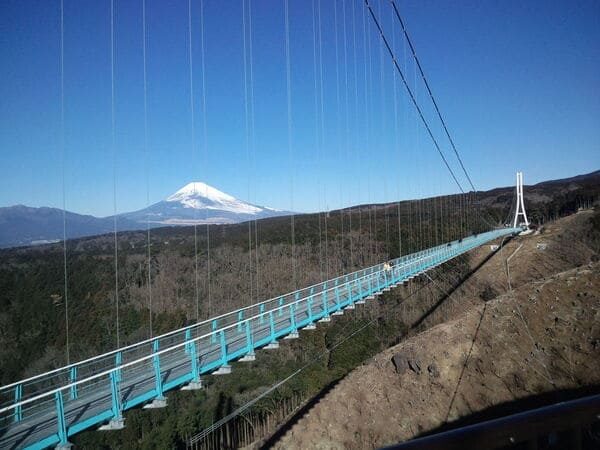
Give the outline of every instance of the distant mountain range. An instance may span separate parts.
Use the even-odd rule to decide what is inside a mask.
[[[137,211],[120,214],[116,217],[118,231],[138,230],[145,228],[148,224],[152,227],[203,224],[224,224],[291,214],[292,213],[247,203],[202,182],[191,182],[164,200]],[[63,213],[61,209],[46,207],[35,208],[22,205],[0,208],[0,248],[41,244],[55,242],[63,239]],[[66,223],[66,235],[68,239],[114,232],[114,216],[102,218],[67,211],[65,215]]]
[[[137,211],[120,214],[116,217],[118,231],[129,231],[145,229],[148,223],[153,228],[158,227],[199,224],[230,224],[251,220],[293,214],[288,212],[251,204],[238,199],[201,182],[194,182],[188,184],[164,200]],[[0,248],[32,245],[55,242],[63,239],[63,210],[45,207],[35,208],[20,205],[0,208]],[[595,171],[590,173],[569,178],[546,181],[533,185],[526,185],[524,190],[526,207],[531,218],[537,212],[541,216],[560,213],[560,208],[574,209],[579,199],[598,199],[600,191],[600,171]],[[69,239],[110,233],[114,231],[114,216],[102,218],[70,212],[66,212],[66,232]],[[491,210],[504,208],[514,200],[514,187],[510,186],[477,193],[478,203]],[[358,205],[350,208],[360,208],[365,205]]]

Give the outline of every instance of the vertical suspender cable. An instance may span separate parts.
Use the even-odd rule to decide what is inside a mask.
[[[318,220],[319,240],[319,256],[320,280],[324,281],[323,260],[322,231],[321,204],[321,177],[319,176],[321,169],[321,147],[320,136],[319,97],[319,91],[317,79],[317,73],[318,69],[317,64],[317,41],[316,18],[315,0],[312,0],[312,21],[313,43],[313,64],[314,86],[314,108],[315,130],[315,144],[317,155],[317,171],[317,183]]]
[[[345,160],[348,165],[350,164],[350,157],[349,143],[351,142],[350,138],[349,115],[349,102],[348,97],[349,93],[348,74],[347,36],[347,27],[346,4],[346,0],[342,0],[343,35],[344,48],[345,86],[345,93],[344,97],[345,101],[345,137],[344,141],[345,145]],[[353,268],[354,264],[353,237],[352,239],[352,208],[348,208],[349,221],[348,224],[348,232],[350,251],[350,268]],[[343,269],[347,272],[347,266]],[[347,175],[349,175],[349,166],[348,168]]]
[[[417,169],[418,175],[417,180],[418,198],[417,202],[419,226],[419,250],[423,250],[426,246],[424,242],[423,229],[423,186],[422,179],[423,167],[421,158],[418,154],[421,143],[419,124],[417,114],[414,115],[415,121],[415,131],[417,155],[416,159],[417,163]],[[415,99],[418,103],[419,97],[419,92],[416,75],[416,68],[413,64],[413,82]]]
[[[66,162],[65,125],[64,63],[64,0],[60,0],[60,5],[60,112],[61,134],[61,152],[62,174],[62,211],[63,233],[63,264],[64,286],[65,314],[66,355],[67,366],[70,363],[69,326],[68,297],[68,283],[67,260],[67,244],[66,221],[66,170],[65,166]]]
[[[249,62],[249,78],[250,90],[249,94],[250,106],[251,146],[252,168],[255,196],[258,189],[257,185],[258,181],[256,159],[255,121],[254,98],[254,82],[253,59],[253,42],[252,9],[252,0],[248,0],[248,20]],[[256,298],[260,300],[260,293],[259,284],[260,278],[259,255],[258,250],[259,246],[258,235],[258,220],[255,216],[254,223],[255,262],[255,288]]]
[[[385,83],[384,62],[383,45],[380,41],[379,50],[379,78],[380,96],[379,101],[380,111],[380,120],[381,130],[379,138],[379,148],[383,159],[386,160],[386,145],[383,137],[387,135],[387,125],[385,109],[386,105],[385,96]],[[383,217],[383,225],[385,232],[385,246],[386,260],[388,260],[390,252],[388,208],[385,202],[387,198],[388,183],[387,174],[387,170],[384,170],[383,177],[383,196],[384,200],[381,207]],[[378,6],[379,13],[381,13],[381,2]],[[376,230],[378,225],[375,220]],[[376,192],[381,193],[377,189]]]
[[[392,67],[393,99],[394,123],[394,141],[399,160],[398,163],[398,170],[402,165],[402,156],[400,148],[398,122],[398,115],[397,80],[396,81],[397,76],[396,71]],[[397,175],[397,194],[398,198],[397,203],[398,241],[398,257],[402,256],[402,247],[401,224],[401,218],[400,197],[401,193],[400,184],[400,177]],[[396,51],[396,36],[394,22],[392,22],[392,47],[395,53]]]
[[[320,152],[322,152],[324,148],[324,137],[325,125],[324,102],[323,63],[322,38],[321,13],[321,1],[318,0],[317,5],[318,38],[319,60],[319,73],[320,111],[320,139]],[[324,217],[325,239],[325,263],[326,279],[330,279],[329,249],[328,244],[328,221],[329,211],[327,199],[327,183],[323,183],[323,193],[325,210]]]
[[[242,0],[242,36],[243,50],[242,54],[243,58],[243,76],[244,98],[245,135],[245,144],[247,164],[249,168],[251,162],[250,155],[250,121],[248,93],[248,67],[247,44],[246,37],[247,33],[246,8],[246,0]],[[248,220],[248,270],[249,292],[249,305],[253,304],[253,281],[252,266],[253,262],[252,247],[252,221]],[[247,198],[250,202],[250,192],[251,174],[248,168],[246,172],[247,192]]]
[[[292,110],[291,87],[290,43],[289,34],[290,34],[289,25],[289,7],[288,0],[285,0],[284,4],[285,10],[285,48],[286,70],[287,104],[287,120],[288,148],[290,167],[290,187],[291,207],[292,211],[291,218],[292,258],[292,278],[293,288],[297,290],[295,238],[295,224],[294,203],[294,160],[292,140]]]
[[[193,49],[192,10],[192,1],[188,0],[188,53],[189,75],[190,116],[191,138],[191,145],[192,161],[197,158],[195,147],[196,136],[195,129],[194,87],[193,82]],[[194,224],[194,285],[195,307],[195,317],[197,323],[200,319],[199,296],[199,276],[198,272],[199,262],[198,249],[197,208],[193,208],[195,217]],[[193,183],[194,195],[198,194],[194,176]]]
[[[207,117],[206,94],[206,81],[205,58],[205,47],[204,4],[204,0],[200,0],[200,33],[201,55],[201,81],[202,93],[202,129],[203,137],[202,152],[204,159],[204,172],[208,173],[207,167],[208,163],[207,130]],[[211,305],[212,301],[211,292],[211,271],[210,240],[210,229],[208,220],[206,224],[207,258],[206,280],[207,302],[206,318],[210,318],[211,314]],[[208,216],[208,210],[206,210],[206,219]],[[205,186],[205,197],[207,195]]]
[[[372,86],[372,56],[371,47],[370,24],[365,31],[364,37],[366,45],[365,68],[365,118],[367,133],[367,150],[368,154],[371,150],[371,121],[369,121],[371,109],[371,100],[370,89]],[[368,264],[372,265],[374,258],[374,240],[372,232],[372,221],[373,209],[371,193],[371,167],[367,158],[366,170],[367,168],[367,186],[368,208],[368,222],[369,226],[368,230],[369,242],[369,260]],[[366,19],[363,15],[363,22]],[[363,23],[363,28],[365,24]]]
[[[341,125],[340,117],[341,113],[340,87],[339,66],[338,24],[337,9],[337,1],[333,1],[334,19],[334,37],[335,59],[336,89],[336,129],[338,153],[338,164],[341,164],[342,158],[342,148]],[[339,195],[340,203],[339,207],[340,225],[340,235],[341,239],[337,239],[340,243],[340,263],[343,263],[344,247],[344,230],[343,207],[343,179],[339,178]],[[338,171],[339,174],[342,171]],[[337,274],[341,272],[336,272]]]
[[[144,122],[144,142],[146,189],[146,200],[147,206],[150,206],[149,165],[148,136],[147,103],[147,76],[146,53],[147,40],[146,23],[146,0],[142,0],[142,16],[143,50],[143,92]],[[147,274],[148,296],[149,318],[149,337],[153,338],[153,313],[151,280],[151,251],[150,228],[150,219],[149,212],[146,216],[147,248]]]
[[[116,347],[120,348],[120,316],[119,293],[118,249],[117,212],[117,161],[116,138],[115,111],[115,75],[114,71],[115,63],[115,43],[114,20],[115,16],[114,9],[114,0],[110,1],[110,40],[111,48],[110,52],[111,60],[111,140],[113,163],[113,204],[114,246],[115,298],[116,321],[115,325],[116,329]]]
[[[358,170],[360,170],[360,157],[359,134],[359,108],[358,73],[357,45],[356,30],[357,26],[356,21],[356,2],[352,1],[352,23],[353,45],[353,52],[354,90],[354,117],[355,121],[354,125],[356,132],[355,138],[356,160]],[[362,207],[358,206],[358,234],[359,244],[362,239]],[[362,177],[359,174],[356,179],[358,195],[357,198],[360,198],[361,192],[361,182]],[[363,267],[362,261],[357,261],[357,267]]]
[[[405,241],[406,254],[411,253],[413,236],[412,229],[411,204],[411,200],[410,198],[406,200],[405,207],[406,214],[405,229],[407,230],[406,235],[406,243]],[[409,124],[410,118],[409,116],[408,105],[403,102],[401,103],[402,109],[402,122],[404,125],[404,130],[405,144],[408,150],[410,147],[411,143],[409,131]],[[402,47],[402,62],[405,73],[409,70],[407,68],[406,47],[405,43],[403,40]],[[410,179],[410,175],[405,178],[407,182],[406,189],[407,193],[412,192]],[[410,155],[410,151],[406,153],[405,159],[407,160]],[[395,73],[397,71],[393,68]]]

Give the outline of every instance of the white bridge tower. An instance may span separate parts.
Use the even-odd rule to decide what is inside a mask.
[[[523,224],[528,227],[529,223],[526,213],[524,204],[523,183],[523,172],[517,172],[516,177],[517,182],[516,187],[517,198],[515,215],[513,225],[515,228],[519,225]],[[519,222],[519,216],[523,216],[523,221]]]

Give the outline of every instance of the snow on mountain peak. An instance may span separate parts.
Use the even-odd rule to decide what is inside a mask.
[[[220,210],[243,214],[255,214],[260,213],[263,209],[237,199],[236,198],[202,182],[190,182],[165,200],[168,202],[177,202],[181,204],[186,208]]]
[[[167,198],[166,201],[181,201],[187,198],[200,196],[215,201],[236,201],[234,197],[227,194],[202,182],[192,182],[189,183]]]

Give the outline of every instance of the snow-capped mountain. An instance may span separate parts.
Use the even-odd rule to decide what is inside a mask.
[[[292,213],[255,205],[242,201],[201,182],[194,182],[188,184],[164,200],[138,211],[117,215],[117,226],[119,231],[146,229],[147,220],[152,228],[171,225],[216,224],[234,223],[261,218],[291,214]],[[44,207],[38,208],[17,205],[8,207],[0,207],[0,248],[49,243],[63,240],[63,214],[61,209]],[[65,215],[66,221],[66,233],[68,239],[109,233],[114,230],[114,216],[101,218],[67,211]]]
[[[143,223],[149,222],[154,225],[185,225],[211,223],[235,223],[260,218],[285,215],[290,213],[252,204],[238,199],[202,182],[193,182],[186,185],[164,200],[138,211],[123,214],[119,216],[128,220]]]

